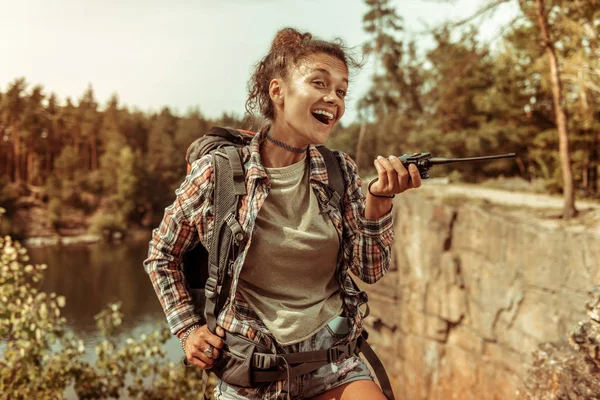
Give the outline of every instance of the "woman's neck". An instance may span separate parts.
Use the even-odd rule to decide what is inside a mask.
[[[306,151],[299,153],[286,148],[280,144],[275,144],[275,142],[282,142],[288,146],[293,146],[285,141],[289,136],[282,133],[283,131],[273,126],[263,134],[270,135],[274,140],[273,142],[265,137],[262,144],[260,152],[261,157],[261,161],[264,167],[269,168],[277,168],[291,165],[300,161],[306,157]]]

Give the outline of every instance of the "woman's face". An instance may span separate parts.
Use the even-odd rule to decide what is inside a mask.
[[[275,79],[271,81],[271,97],[275,107],[275,116],[273,126],[276,132],[285,133],[285,139],[288,144],[297,147],[303,147],[309,144],[323,144],[327,139],[331,131],[343,115],[345,110],[345,98],[348,87],[348,71],[345,65],[341,60],[323,53],[317,53],[302,60],[294,67],[290,68],[287,79]]]

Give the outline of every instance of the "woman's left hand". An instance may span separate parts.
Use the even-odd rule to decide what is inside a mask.
[[[409,189],[420,187],[422,185],[420,174],[416,165],[411,164],[407,170],[399,159],[395,156],[389,156],[387,159],[379,155],[374,163],[378,173],[377,180],[371,185],[370,190],[371,194],[378,196],[390,196],[401,193]]]

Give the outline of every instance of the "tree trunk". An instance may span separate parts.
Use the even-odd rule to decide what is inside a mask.
[[[600,186],[600,178],[599,180],[600,175],[598,172],[600,169],[599,160],[600,162],[600,135],[597,135],[593,140],[591,158],[592,162],[590,163],[592,164],[590,173],[591,189],[594,194],[598,194],[598,189]]]
[[[516,157],[515,160],[521,176],[522,177],[527,180],[530,181],[530,177],[528,176],[527,171],[524,164],[522,159],[520,158],[522,157]]]
[[[20,182],[20,174],[21,176],[20,167],[20,138],[18,134],[16,128],[13,132],[13,152],[14,160],[13,158],[14,166],[14,182]]]
[[[91,151],[91,170],[94,171],[98,169],[98,164],[97,141],[95,135],[92,135],[90,139]]]
[[[593,174],[592,169],[596,168],[593,160],[594,146],[595,146],[594,135],[592,128],[594,120],[594,113],[591,111],[585,86],[582,83],[584,79],[583,74],[583,70],[578,71],[579,85],[579,96],[581,108],[581,112],[583,123],[583,136],[584,140],[590,140],[591,146],[585,149],[583,164],[582,168],[583,178],[582,186],[584,187],[587,193],[595,192],[592,188],[593,184],[590,178]]]
[[[584,159],[582,164],[582,184],[583,188],[587,191],[589,191],[590,187],[590,182],[589,177],[590,173],[590,154],[589,150],[586,150],[584,155]]]
[[[81,163],[83,159],[81,155],[80,142],[79,127],[75,127],[75,131],[73,141],[74,139],[74,148],[76,156],[77,162],[77,167],[80,171],[85,169],[81,167]]]
[[[567,120],[562,97],[561,84],[558,61],[554,46],[550,39],[547,24],[547,19],[545,9],[544,0],[536,0],[538,22],[541,32],[544,46],[549,60],[553,100],[557,127],[559,138],[559,151],[563,181],[563,218],[568,219],[576,215],[574,188],[569,149],[569,142]]]
[[[14,154],[13,150],[10,146],[7,150],[7,154],[6,161],[7,159],[6,168],[6,175],[9,182],[13,182],[14,162],[13,160]]]
[[[9,148],[6,148],[6,154],[4,151],[0,151],[0,177],[6,177],[9,182],[10,180],[10,171],[9,166],[10,160],[9,156],[10,150]],[[0,145],[0,149],[1,148],[5,146]]]
[[[33,180],[34,172],[34,152],[28,152],[27,156],[26,173],[26,181],[28,184],[32,184]]]

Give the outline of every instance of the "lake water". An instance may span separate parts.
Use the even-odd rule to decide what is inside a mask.
[[[118,334],[118,341],[122,343],[129,337],[139,338],[142,333],[149,333],[156,329],[159,324],[166,325],[166,320],[157,297],[142,264],[147,255],[148,241],[142,241],[113,244],[99,242],[94,244],[44,247],[28,249],[33,263],[44,263],[48,265],[42,284],[42,290],[49,293],[53,292],[66,297],[66,305],[63,310],[63,315],[67,320],[69,328],[84,341],[90,362],[94,359],[94,347],[101,340],[94,318],[108,303],[120,301],[122,305],[123,323]],[[173,337],[166,344],[169,360],[178,361],[183,356],[177,338]]]

